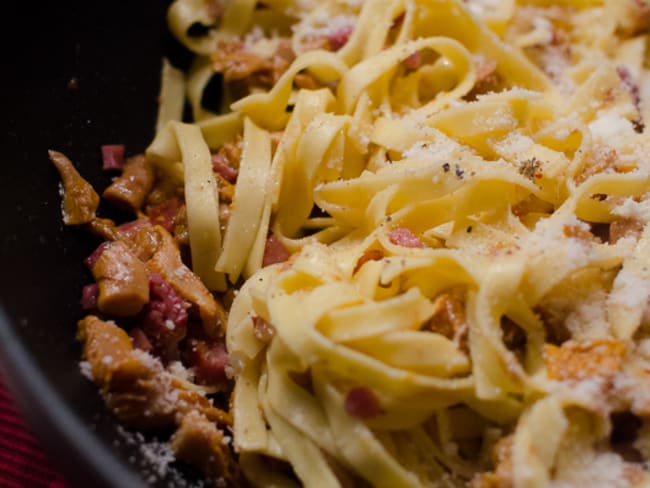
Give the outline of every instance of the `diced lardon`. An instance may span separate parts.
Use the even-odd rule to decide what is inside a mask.
[[[122,173],[103,193],[104,198],[119,208],[135,212],[140,209],[150,191],[154,185],[155,176],[153,168],[144,155],[138,155],[127,160]]]
[[[91,221],[95,218],[95,213],[99,204],[99,197],[90,184],[84,179],[80,175],[74,167],[71,161],[63,154],[56,151],[48,151],[50,159],[58,171],[62,181],[62,199],[63,197],[62,208],[63,220],[66,225],[78,225],[87,223]]]
[[[231,425],[232,419],[229,414],[215,407],[209,399],[201,392],[187,389],[184,383],[165,371],[160,361],[147,353],[134,348],[127,333],[112,322],[104,321],[93,315],[88,315],[78,323],[78,335],[83,345],[83,359],[89,363],[92,379],[100,388],[107,406],[125,425],[147,430],[164,430],[180,425],[184,416],[195,411],[222,428]]]
[[[179,428],[172,438],[171,445],[176,457],[197,467],[206,475],[208,479],[223,480],[227,486],[236,481],[242,482],[239,467],[227,447],[228,442],[223,433],[203,415],[197,412],[192,412],[185,416]],[[232,486],[242,486],[233,483]]]
[[[174,241],[173,237],[161,226],[155,226],[153,231],[155,235],[156,249],[146,265],[149,272],[159,273],[175,290],[180,296],[198,309],[206,333],[213,338],[223,335],[227,319],[227,315],[221,304],[215,300],[213,296],[201,281],[182,261],[179,250]]]
[[[123,241],[114,241],[106,245],[92,267],[92,272],[99,289],[97,304],[99,310],[104,313],[119,316],[131,316],[137,314],[149,300],[149,280],[144,263],[138,259]]]

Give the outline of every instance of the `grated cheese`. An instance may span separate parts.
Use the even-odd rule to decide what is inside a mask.
[[[81,361],[79,364],[80,371],[82,375],[91,381],[94,381],[94,377],[92,371],[92,367],[88,361]]]
[[[171,488],[203,488],[207,485],[203,480],[193,481],[188,481],[185,475],[178,470],[174,465],[176,458],[172,450],[170,442],[156,439],[148,439],[140,432],[128,430],[121,426],[117,426],[117,432],[125,445],[135,447],[139,456],[132,455],[127,459],[130,463],[135,464],[139,472],[148,483],[158,486],[167,486]],[[168,484],[164,485],[160,484],[163,479],[168,480]]]
[[[606,143],[610,146],[616,146],[623,145],[628,138],[632,137],[636,134],[630,121],[618,115],[605,113],[606,114],[599,114],[598,118],[589,124],[588,127],[595,139]]]
[[[550,483],[550,488],[573,488],[578,487],[601,488],[629,488],[629,481],[625,478],[627,464],[617,453],[593,453],[580,450],[573,450],[570,455],[562,456],[558,463],[560,467],[555,480]]]
[[[329,12],[322,10],[307,18],[306,20],[292,26],[294,33],[303,39],[309,38],[328,37],[333,35],[356,24],[356,16],[346,14],[342,14],[331,16]]]
[[[612,294],[610,300],[627,308],[632,309],[638,307],[644,307],[650,296],[650,282],[644,277],[637,274],[636,270],[628,270],[624,267],[618,275],[616,280],[617,284],[617,288],[620,287],[620,293]]]
[[[603,290],[597,290],[582,300],[578,300],[575,304],[575,308],[570,312],[565,321],[565,325],[571,333],[572,337],[579,340],[605,338],[610,336],[609,326],[606,307],[607,299],[607,293]]]

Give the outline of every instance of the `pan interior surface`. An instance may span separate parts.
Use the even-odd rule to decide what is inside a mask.
[[[82,316],[79,299],[82,287],[91,278],[81,262],[99,242],[79,228],[64,228],[61,219],[58,174],[47,158],[48,148],[67,154],[83,175],[100,191],[111,181],[101,170],[101,144],[125,144],[127,156],[142,152],[153,137],[162,57],[171,41],[166,31],[165,13],[168,3],[153,0],[94,3],[74,0],[66,2],[11,2],[4,7],[11,26],[3,30],[5,51],[2,81],[4,115],[0,119],[4,160],[0,198],[4,224],[0,239],[0,366],[21,408],[52,455],[54,465],[61,469],[74,486],[138,486],[144,482],[152,486],[187,485],[185,473],[164,464],[164,454],[155,440],[146,440],[145,448],[106,411],[95,386],[80,374],[78,365],[81,349],[75,338],[77,320]]]

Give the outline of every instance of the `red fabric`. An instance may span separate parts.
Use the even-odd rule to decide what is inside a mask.
[[[67,488],[62,476],[51,468],[46,456],[42,451],[37,440],[33,437],[28,428],[17,412],[9,396],[0,379],[0,487],[5,488]]]

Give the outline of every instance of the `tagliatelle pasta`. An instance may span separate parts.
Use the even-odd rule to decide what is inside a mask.
[[[251,252],[258,234],[264,236],[267,232],[268,221],[266,226],[260,226],[267,192],[271,154],[271,142],[269,132],[260,129],[248,119],[244,120],[244,145],[237,185],[235,189],[234,200],[237,204],[233,209],[224,239],[223,249],[215,266],[216,270],[227,273],[231,281],[235,282],[247,262],[248,255],[257,260],[252,266],[261,267],[261,256],[255,258]]]
[[[642,0],[267,0],[263,2],[175,0],[167,15],[172,32],[196,57],[185,75],[165,63],[157,134],[145,154],[162,180],[183,190],[192,270],[209,290],[233,298],[224,329],[229,375],[235,381],[231,402],[233,447],[244,475],[254,486],[503,487],[641,487],[650,485],[650,229],[650,140],[646,126],[650,107],[650,4]],[[194,121],[181,123],[180,92],[188,99]],[[209,101],[209,84],[221,86],[221,99]]]
[[[641,456],[634,461],[616,446],[617,419],[629,414],[645,426],[645,379],[638,367],[648,361],[645,314],[650,288],[645,268],[646,236],[624,229],[645,227],[649,140],[644,128],[647,108],[647,41],[650,7],[642,2],[407,1],[374,0],[362,2],[231,2],[205,38],[185,40],[188,47],[204,57],[224,48],[224,42],[242,41],[238,49],[263,56],[288,37],[296,57],[277,80],[231,102],[232,113],[245,120],[244,147],[257,147],[256,165],[270,168],[259,191],[236,188],[233,214],[245,206],[246,224],[231,219],[228,229],[238,254],[225,243],[217,269],[237,277],[256,228],[258,243],[268,227],[293,255],[288,262],[259,269],[259,258],[246,269],[251,275],[233,303],[227,330],[227,345],[235,371],[234,442],[250,481],[290,486],[294,477],[307,486],[335,486],[365,482],[378,486],[646,486],[644,426],[631,447]],[[202,22],[206,7],[178,0],[169,12],[172,26]],[[581,364],[560,378],[550,372],[572,366],[553,363],[555,348]],[[294,469],[290,477],[275,469],[265,458],[284,460]],[[261,340],[255,332],[260,321],[273,329],[273,338]],[[268,134],[278,131],[278,140],[270,159]],[[263,19],[285,18],[277,27]],[[595,432],[584,419],[604,426]],[[306,89],[301,76],[312,80]]]

